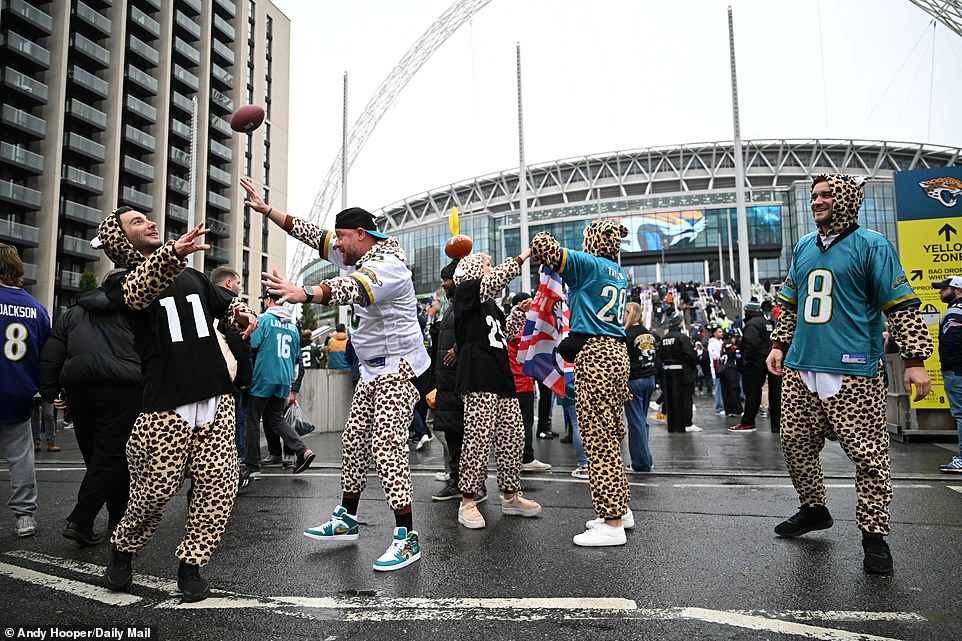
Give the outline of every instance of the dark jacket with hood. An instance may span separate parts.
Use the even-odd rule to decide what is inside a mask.
[[[142,386],[141,364],[134,347],[134,337],[124,313],[116,308],[107,297],[102,288],[97,288],[80,298],[77,304],[63,313],[56,323],[41,353],[40,374],[41,393],[45,401],[52,402],[62,389],[91,385],[117,385]]]

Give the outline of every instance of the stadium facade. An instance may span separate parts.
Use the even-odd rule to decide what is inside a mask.
[[[583,228],[594,218],[617,219],[629,229],[620,260],[634,283],[694,281],[702,283],[733,279],[728,243],[738,264],[733,142],[716,142],[644,149],[560,160],[529,166],[527,187],[529,232],[550,231],[567,247],[581,248]],[[813,229],[809,205],[811,177],[826,172],[848,173],[869,177],[859,223],[884,235],[898,247],[893,174],[898,171],[958,165],[961,148],[923,144],[853,140],[755,140],[743,142],[751,274],[754,282],[780,281],[787,272],[794,244]],[[402,200],[376,212],[382,230],[398,238],[407,255],[419,296],[435,291],[440,269],[447,261],[442,248],[449,235],[447,218],[453,206],[459,211],[462,232],[474,238],[475,250],[489,253],[497,261],[520,251],[519,172],[515,170],[479,177]],[[304,282],[314,282],[331,273],[325,262],[315,262],[303,271]]]

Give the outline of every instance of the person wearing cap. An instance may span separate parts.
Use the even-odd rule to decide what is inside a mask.
[[[667,425],[669,433],[699,432],[702,428],[693,424],[693,412],[695,377],[698,359],[691,341],[686,332],[682,331],[684,313],[677,311],[666,319],[667,331],[661,342],[659,356],[665,375],[665,386]]]
[[[770,422],[772,432],[779,432],[781,380],[767,370],[765,363],[772,346],[771,333],[775,327],[770,315],[772,305],[770,301],[759,302],[752,300],[745,304],[745,315],[747,319],[740,346],[742,358],[741,377],[745,400],[743,412],[739,423],[728,427],[729,432],[754,432],[756,428],[755,419],[761,404],[762,390],[767,378],[769,394]]]
[[[775,376],[782,376],[781,440],[786,463],[801,504],[798,512],[773,528],[779,537],[794,537],[833,526],[819,456],[827,438],[837,440],[856,468],[856,525],[862,533],[863,567],[866,572],[884,574],[893,571],[893,557],[884,537],[890,533],[890,506],[892,494],[889,434],[885,423],[886,389],[884,369],[879,367],[882,354],[883,314],[905,363],[904,385],[910,395],[913,385],[917,401],[930,393],[930,382],[923,363],[933,352],[933,343],[919,309],[921,303],[909,283],[894,248],[884,236],[858,226],[858,213],[864,198],[861,178],[839,174],[825,174],[812,178],[811,209],[816,231],[801,238],[794,249],[791,266],[778,296],[782,311],[772,335],[773,346],[765,365]]]
[[[372,213],[356,206],[337,213],[333,230],[324,229],[310,221],[281,212],[266,203],[247,177],[239,182],[248,195],[244,204],[267,217],[291,236],[317,250],[322,257],[346,273],[321,281],[318,285],[298,287],[276,272],[261,274],[268,293],[277,295],[280,302],[349,305],[353,307],[351,342],[359,363],[360,379],[353,395],[349,417],[342,435],[341,502],[327,522],[304,531],[306,537],[323,541],[356,541],[359,535],[358,509],[372,457],[396,526],[388,548],[374,563],[374,571],[398,570],[421,559],[421,541],[413,526],[413,489],[406,446],[416,404],[423,393],[414,383],[431,367],[417,315],[417,305],[411,272],[405,263],[406,257],[396,239],[378,231]]]
[[[125,447],[130,474],[130,497],[123,516],[113,531],[105,578],[109,590],[127,591],[132,583],[132,556],[148,544],[159,526],[166,507],[189,475],[192,480],[184,538],[177,549],[179,587],[186,602],[207,599],[210,587],[199,571],[210,560],[224,533],[238,489],[238,466],[235,433],[234,387],[213,326],[214,319],[222,319],[245,339],[257,328],[257,316],[227,289],[213,285],[205,274],[188,266],[188,255],[210,248],[197,242],[209,231],[202,222],[175,240],[162,241],[156,224],[141,212],[124,205],[105,217],[90,245],[102,249],[110,260],[123,270],[105,279],[103,288],[109,301],[126,315],[133,332],[144,381],[142,406]]]
[[[947,473],[962,473],[962,276],[951,276],[934,286],[940,290],[941,301],[949,306],[940,319],[939,332],[939,355],[944,392],[949,402],[951,414],[956,422],[959,442],[959,455],[954,457],[949,463],[940,466],[940,471]]]

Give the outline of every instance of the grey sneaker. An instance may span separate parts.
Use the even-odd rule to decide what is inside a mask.
[[[17,517],[16,516],[15,529],[17,536],[23,538],[33,536],[36,532],[36,522],[34,517],[30,515],[26,515]]]

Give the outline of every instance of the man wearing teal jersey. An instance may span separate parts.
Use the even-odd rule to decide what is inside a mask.
[[[904,385],[909,393],[914,384],[917,401],[929,393],[930,383],[922,362],[932,354],[933,344],[919,310],[920,302],[911,288],[891,244],[883,236],[858,226],[857,218],[863,199],[861,178],[837,174],[815,176],[812,187],[811,208],[817,231],[802,238],[795,248],[789,274],[778,296],[782,311],[772,336],[773,347],[765,363],[770,372],[783,377],[781,438],[787,465],[801,504],[799,512],[774,528],[781,537],[793,537],[831,526],[819,456],[826,438],[837,440],[856,467],[856,524],[863,533],[864,569],[871,573],[890,573],[893,568],[892,555],[883,537],[889,533],[889,507],[892,496],[888,433],[884,421],[886,385],[879,363],[882,352],[883,313],[905,363]]]
[[[620,447],[626,433],[622,417],[625,402],[632,397],[628,389],[629,361],[624,326],[627,280],[623,271],[615,260],[620,252],[621,240],[628,232],[624,226],[606,220],[594,220],[585,228],[583,252],[564,248],[547,232],[540,232],[531,241],[532,256],[559,274],[568,288],[571,317],[569,338],[558,348],[563,357],[574,364],[574,381],[578,429],[588,458],[589,480],[593,506],[597,517],[586,523],[587,530],[573,537],[573,542],[580,546],[613,546],[626,544],[625,529],[635,525],[628,506],[630,495]],[[577,347],[570,351],[566,348],[573,344]]]

